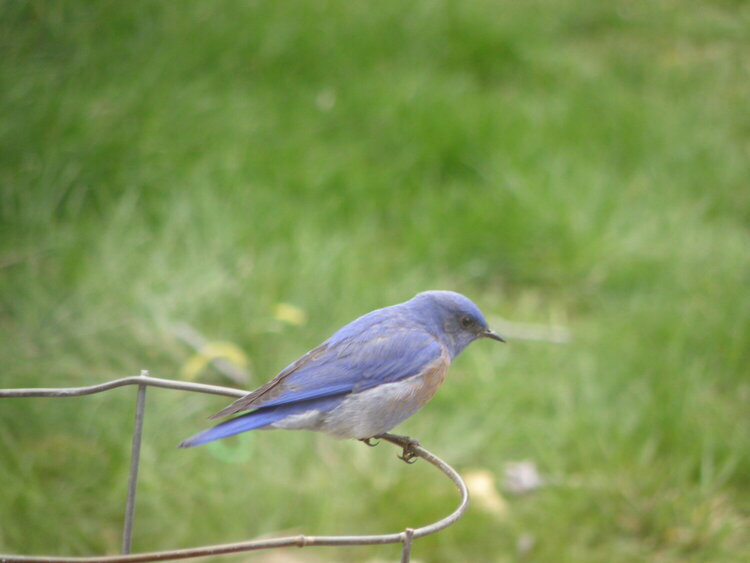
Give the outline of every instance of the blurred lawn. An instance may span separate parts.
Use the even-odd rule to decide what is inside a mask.
[[[746,561],[750,559],[750,111],[750,7],[744,2],[314,2],[5,1],[0,6],[0,387],[92,384],[149,368],[154,376],[175,378],[192,352],[174,336],[174,324],[186,321],[209,337],[234,342],[250,355],[255,386],[357,315],[431,288],[455,289],[472,297],[491,318],[568,326],[574,337],[568,346],[517,340],[506,346],[476,343],[458,360],[446,385],[428,408],[400,427],[464,472],[487,468],[501,481],[506,461],[533,459],[549,486],[524,498],[506,496],[507,511],[497,517],[476,504],[456,526],[417,543],[413,554],[422,561],[515,561],[519,538],[533,538],[529,561]],[[426,463],[407,468],[386,445],[374,449],[304,433],[261,433],[226,443],[231,460],[215,449],[176,450],[226,400],[151,390],[133,548],[140,551],[238,540],[278,532],[320,534],[389,532],[430,522],[454,507],[455,493]],[[90,554],[118,551],[132,422],[132,388],[87,398],[3,400],[0,413],[0,553]],[[293,553],[342,561],[398,557],[396,546]],[[309,319],[303,326],[283,325],[271,313],[280,301],[300,307]],[[226,383],[210,370],[202,381]]]

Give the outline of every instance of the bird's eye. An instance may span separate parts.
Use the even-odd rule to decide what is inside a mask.
[[[461,326],[464,328],[468,328],[474,325],[474,320],[472,317],[468,316],[463,316],[460,320]]]

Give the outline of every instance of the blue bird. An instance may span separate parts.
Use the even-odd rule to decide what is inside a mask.
[[[505,343],[504,338],[489,328],[483,314],[473,302],[463,295],[449,291],[426,291],[403,303],[375,310],[349,323],[324,342],[288,366],[269,382],[239,399],[211,417],[218,418],[244,413],[186,439],[179,447],[192,447],[254,429],[303,429],[323,432],[340,439],[359,439],[371,445],[369,439],[382,435],[421,409],[433,396],[444,380],[451,362],[468,345],[478,338],[489,338]]]

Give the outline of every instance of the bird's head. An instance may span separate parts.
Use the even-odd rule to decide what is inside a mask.
[[[506,342],[503,337],[489,328],[487,321],[479,309],[470,299],[456,292],[432,290],[420,293],[409,302],[448,347],[452,357],[456,356],[469,344],[478,338],[489,338],[502,342]]]

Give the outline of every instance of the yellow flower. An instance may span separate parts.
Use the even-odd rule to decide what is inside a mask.
[[[307,319],[306,313],[301,309],[293,305],[286,303],[278,303],[274,308],[273,313],[273,317],[278,320],[295,326],[300,326],[306,323]]]
[[[495,477],[491,471],[484,469],[479,469],[466,473],[464,478],[471,495],[472,500],[475,500],[478,506],[499,518],[506,516],[508,510],[507,503],[497,489],[495,483]]]
[[[248,365],[248,359],[244,352],[236,345],[230,342],[215,342],[210,342],[200,348],[199,352],[190,357],[181,368],[181,377],[186,380],[194,380],[212,360],[222,358],[227,360],[232,364],[242,369],[246,369]]]

